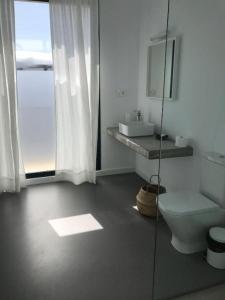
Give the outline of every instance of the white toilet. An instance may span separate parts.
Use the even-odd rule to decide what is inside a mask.
[[[207,243],[206,239],[209,228],[216,225],[225,226],[225,157],[216,153],[208,153],[202,158],[201,175],[201,188],[199,193],[197,192],[186,191],[170,192],[159,196],[159,209],[172,232],[172,240],[171,242],[175,249],[182,253],[188,254],[201,251],[207,248]]]

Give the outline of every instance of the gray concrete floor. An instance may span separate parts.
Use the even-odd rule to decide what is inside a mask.
[[[158,237],[156,263],[156,299],[164,300],[173,298],[180,295],[206,289],[210,287],[225,283],[225,270],[218,270],[207,264],[204,253],[198,253],[190,255],[181,254],[173,248],[170,242],[171,238],[171,234],[165,222],[161,219],[158,226]]]
[[[140,187],[145,182],[135,174],[120,175],[99,177],[96,185],[86,184],[75,186],[69,183],[55,183],[31,186],[24,190],[19,194],[1,194],[0,202],[0,300],[7,300],[89,300],[110,299],[125,300],[151,300],[154,239],[154,220],[140,216],[138,212],[131,207],[135,204],[135,197]],[[159,223],[159,237],[157,246],[156,291],[156,299],[167,299],[187,293],[225,282],[225,272],[216,270],[206,264],[201,253],[193,255],[183,255],[174,250],[170,243],[171,233],[162,218]],[[91,213],[105,229],[59,238],[50,226],[47,220]]]
[[[219,286],[218,286],[195,293],[193,293],[186,295],[182,297],[174,298],[174,300],[224,300],[225,298],[225,285],[221,285]]]
[[[103,299],[114,300],[136,299],[147,300],[151,299],[152,266],[153,258],[152,246],[153,232],[153,221],[141,217],[132,207],[135,203],[135,196],[144,180],[133,174],[122,176],[100,177],[97,185],[86,184],[75,186],[69,183],[53,183],[29,187],[17,195],[4,194],[0,196],[0,300],[98,300]],[[47,220],[90,213],[91,213],[103,227],[103,230],[96,231],[59,238],[50,226]]]

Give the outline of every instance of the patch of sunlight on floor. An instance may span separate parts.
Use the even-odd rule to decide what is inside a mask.
[[[48,222],[52,227],[59,237],[78,234],[86,232],[89,232],[103,229],[103,228],[99,222],[90,214],[86,214],[82,215],[68,217],[50,220]]]

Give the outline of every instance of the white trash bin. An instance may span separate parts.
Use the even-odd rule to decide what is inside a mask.
[[[208,240],[207,258],[207,262],[212,266],[218,269],[225,269],[225,228],[221,227],[212,227],[209,231],[207,240]]]

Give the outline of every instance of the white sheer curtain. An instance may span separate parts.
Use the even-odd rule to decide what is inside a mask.
[[[15,55],[14,12],[14,0],[1,0],[0,3],[0,192],[5,192],[3,191],[12,192],[19,191],[21,187],[25,183],[25,179],[20,152],[18,129],[17,104],[16,89],[16,78]]]
[[[56,113],[57,142],[56,151],[56,173],[60,179],[71,181],[75,184],[79,184],[86,181],[91,182],[95,182],[96,174],[96,158],[97,136],[98,114],[99,95],[98,84],[99,77],[98,76],[99,67],[98,56],[98,11],[97,0],[50,0],[50,15],[52,36],[53,58],[55,81]]]

